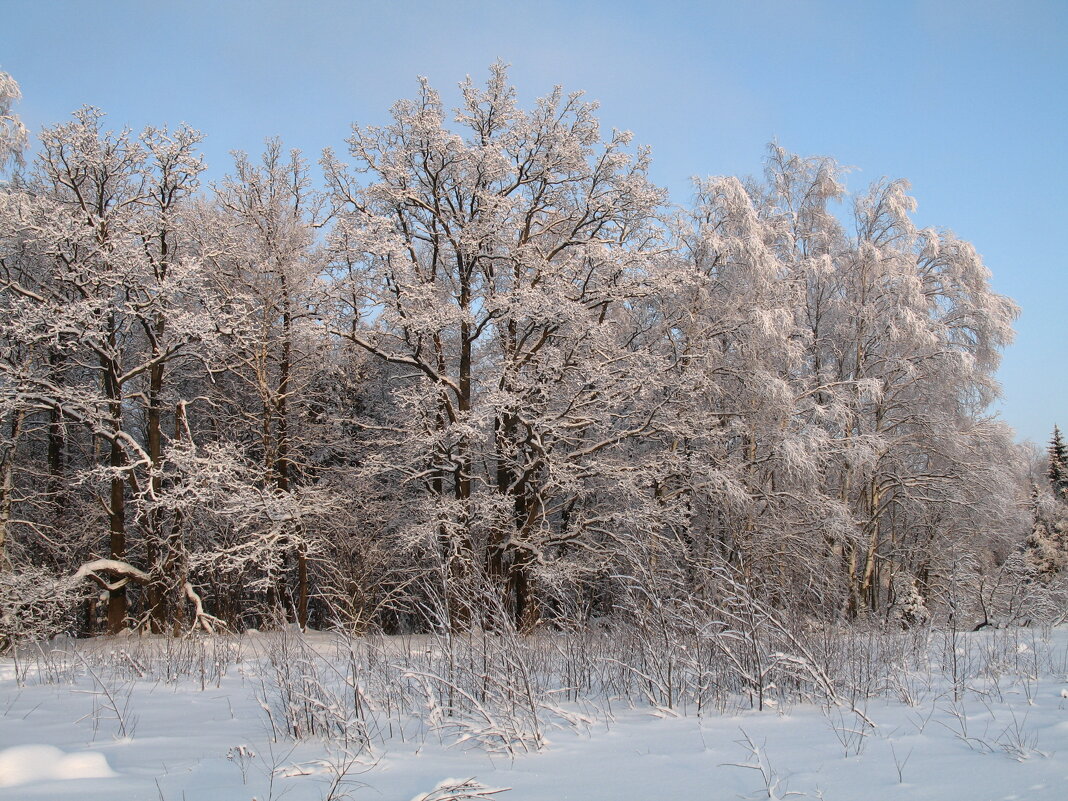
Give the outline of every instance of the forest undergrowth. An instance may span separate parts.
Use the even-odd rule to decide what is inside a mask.
[[[681,798],[832,798],[866,790],[901,794],[922,786],[927,798],[962,798],[993,781],[1049,789],[1067,730],[1068,634],[1062,626],[1019,626],[963,632],[949,627],[806,627],[771,616],[753,617],[748,628],[719,621],[672,618],[673,627],[656,629],[645,620],[520,633],[508,630],[389,635],[283,628],[232,635],[123,636],[24,642],[0,661],[0,774],[0,798],[50,798],[77,785],[85,798],[328,799],[379,797],[441,801],[490,797],[516,790],[514,798],[601,797],[598,793],[671,791]],[[48,757],[59,767],[74,759],[95,769],[25,767]]]
[[[236,636],[106,637],[90,640],[61,639],[24,645],[9,654],[7,676],[16,686],[93,687],[95,717],[121,737],[134,736],[138,695],[162,687],[216,690],[235,678],[253,694],[272,741],[323,740],[368,753],[394,740],[434,740],[511,754],[541,750],[549,730],[609,725],[619,710],[647,709],[666,716],[731,716],[754,709],[784,713],[800,705],[815,705],[840,722],[844,739],[859,747],[878,728],[865,712],[872,703],[898,702],[917,709],[974,701],[1003,703],[1009,697],[1029,704],[1040,679],[1068,680],[1068,642],[1051,637],[1051,627],[1016,627],[975,632],[928,628],[899,631],[842,627],[793,632],[773,627],[750,633],[694,629],[691,639],[660,637],[645,627],[615,625],[598,628],[547,631],[532,635],[498,632],[350,636],[342,632],[301,632],[295,628]]]

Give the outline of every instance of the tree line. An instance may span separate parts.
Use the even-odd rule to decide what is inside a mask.
[[[12,79],[0,80],[0,142],[11,163],[0,196],[0,607],[5,637],[36,632],[235,630],[284,622],[407,630],[587,623],[682,598],[715,598],[724,569],[769,604],[816,620],[875,619],[910,623],[1010,606],[1040,571],[1033,539],[1040,506],[1059,509],[1050,487],[1030,492],[1031,459],[989,410],[999,391],[994,375],[1018,308],[990,287],[990,274],[972,246],[945,230],[916,227],[907,181],[883,180],[849,197],[838,164],[769,147],[762,179],[712,178],[696,181],[691,202],[677,206],[649,180],[650,154],[624,132],[602,133],[593,103],[558,89],[523,108],[502,65],[494,65],[484,86],[463,82],[461,107],[450,112],[427,82],[380,127],[353,127],[344,155],[325,150],[316,172],[302,155],[270,139],[259,158],[238,153],[226,178],[205,185],[200,133],[188,127],[112,131],[92,107],[38,133],[39,150],[24,161]]]

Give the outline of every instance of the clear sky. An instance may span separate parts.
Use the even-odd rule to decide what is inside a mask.
[[[204,148],[214,178],[225,173],[233,148],[258,154],[265,136],[279,136],[314,160],[325,145],[342,152],[352,123],[385,123],[392,102],[415,94],[417,74],[428,76],[449,102],[465,74],[480,80],[498,57],[509,63],[524,104],[559,84],[600,101],[603,126],[633,130],[637,141],[653,148],[653,178],[679,202],[689,200],[691,175],[760,173],[764,148],[771,139],[803,155],[828,155],[853,168],[847,183],[855,191],[881,176],[910,178],[919,204],[917,223],[949,228],[974,243],[994,274],[994,286],[1022,306],[1016,343],[1004,354],[1002,416],[1024,437],[1044,444],[1054,423],[1068,428],[1068,256],[1068,0],[861,0],[744,0],[657,2],[566,0],[403,2],[240,0],[0,0],[0,68],[19,81],[25,98],[15,109],[31,129],[61,121],[83,103],[103,108],[115,127],[189,123],[209,135]]]

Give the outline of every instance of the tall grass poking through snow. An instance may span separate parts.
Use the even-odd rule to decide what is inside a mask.
[[[673,716],[822,704],[847,753],[860,754],[873,727],[865,712],[871,700],[884,698],[913,707],[920,724],[934,713],[947,725],[960,718],[949,714],[967,699],[999,704],[1010,697],[1028,704],[1040,677],[1068,678],[1068,646],[1057,647],[1042,630],[1017,628],[964,634],[927,629],[900,631],[802,629],[755,609],[739,609],[735,618],[710,620],[678,613],[604,627],[564,628],[523,635],[508,631],[386,637],[302,632],[292,629],[228,638],[60,640],[24,646],[12,663],[18,685],[59,684],[95,696],[96,728],[110,727],[116,737],[130,737],[137,722],[139,689],[178,684],[204,691],[219,687],[226,677],[239,679],[254,694],[272,741],[324,740],[350,753],[364,753],[392,740],[437,741],[511,754],[542,749],[552,728],[611,725],[615,710],[645,706]],[[1039,752],[1023,710],[980,737],[963,722],[954,735],[971,745],[1022,759]]]

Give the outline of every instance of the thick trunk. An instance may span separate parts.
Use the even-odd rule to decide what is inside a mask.
[[[53,407],[49,413],[47,456],[49,475],[49,494],[58,513],[66,507],[67,493],[67,483],[64,479],[65,428],[62,413],[59,408]],[[66,358],[60,351],[50,351],[49,356],[49,364],[52,381],[58,386],[62,386],[62,366]]]
[[[149,565],[154,577],[146,589],[147,603],[151,611],[150,624],[153,632],[165,631],[170,614],[168,592],[169,587],[181,587],[169,573],[174,564],[168,543],[163,543],[161,514],[154,509],[148,516],[147,538]],[[158,470],[162,461],[162,418],[161,399],[165,366],[160,362],[153,365],[150,370],[146,417],[146,436],[149,456],[152,468],[151,486],[154,497],[162,490],[162,479]],[[162,334],[164,322],[160,320],[157,324],[157,334]]]
[[[458,453],[454,456],[446,451],[435,455],[431,481],[432,493],[443,499],[448,491],[448,475],[452,475],[451,490],[454,498],[463,502],[459,520],[449,520],[442,516],[438,525],[439,546],[442,558],[445,610],[448,627],[455,632],[465,631],[471,626],[471,583],[473,548],[469,536],[466,503],[470,496],[469,475],[469,466],[464,463],[465,444],[462,440],[457,446]],[[455,409],[451,404],[447,389],[441,387],[435,424],[439,431],[444,431],[450,423],[457,423],[457,414],[470,409],[470,350],[466,362],[461,355],[460,390]],[[435,335],[434,344],[438,372],[446,374],[448,367],[444,342]],[[463,336],[461,341],[471,345]],[[462,377],[466,370],[467,382]]]
[[[126,562],[125,484],[127,479],[123,473],[126,461],[119,437],[123,429],[122,386],[119,379],[120,369],[115,356],[102,358],[104,389],[108,399],[109,425],[111,432],[108,464],[112,471],[108,506],[109,518],[109,550],[111,559],[120,562]],[[109,633],[116,633],[125,627],[128,613],[127,591],[125,582],[119,582],[109,590],[107,616]],[[109,322],[108,346],[111,353],[117,353],[116,323],[113,315]]]
[[[166,543],[166,560],[163,572],[173,597],[173,612],[170,616],[170,623],[175,637],[185,630],[185,600],[189,597],[189,593],[185,588],[189,587],[185,545],[183,537],[184,515],[181,510],[176,510],[172,519],[169,533]],[[185,418],[185,402],[179,401],[175,409],[173,441],[179,441],[187,429],[187,422]],[[195,602],[200,603],[198,595]]]
[[[125,480],[116,474],[110,481],[109,523],[110,533],[109,540],[111,560],[126,562],[125,502]],[[127,592],[125,584],[121,584],[109,591],[107,616],[109,633],[116,633],[125,628],[128,608]],[[111,442],[109,466],[117,471],[123,467],[125,463],[123,452],[116,438]]]
[[[8,540],[13,500],[15,455],[21,433],[24,420],[24,412],[20,410],[14,414],[11,421],[9,447],[0,452],[0,572],[7,571],[12,567],[8,551]]]
[[[534,591],[532,573],[532,560],[529,553],[525,550],[517,549],[511,566],[509,580],[511,587],[511,594],[514,598],[514,624],[517,630],[524,633],[529,633],[537,626],[541,616],[541,609]]]
[[[513,443],[514,417],[504,412],[498,412],[494,422],[494,439],[496,454],[496,488],[498,493],[505,498],[509,496],[515,479],[513,463],[515,458]],[[506,564],[506,555],[508,547],[509,531],[504,524],[494,527],[491,532],[486,556],[487,572],[492,587],[501,594],[501,602],[505,613],[509,615],[513,614]]]
[[[851,619],[857,618],[860,613],[861,605],[861,596],[857,578],[856,545],[851,541],[846,547],[844,556],[849,590],[846,611],[847,616]]]
[[[296,612],[298,624],[302,630],[306,630],[308,625],[309,589],[307,559],[307,551],[305,545],[302,543],[298,545],[296,554],[298,585],[297,602]]]

